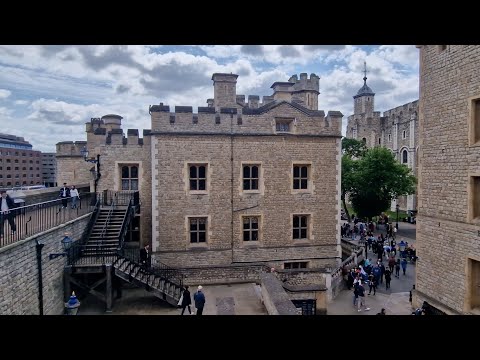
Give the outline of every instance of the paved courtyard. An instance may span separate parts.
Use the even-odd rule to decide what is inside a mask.
[[[267,312],[260,300],[254,283],[246,283],[244,284],[220,285],[206,285],[202,287],[206,298],[206,302],[203,315],[267,315]],[[126,285],[123,291],[122,298],[118,300],[115,300],[112,315],[181,315],[181,309],[174,308],[145,290]],[[82,303],[78,315],[105,315],[105,304],[92,296],[81,301]],[[196,290],[196,287],[190,287],[193,303],[193,294]],[[186,313],[188,316],[188,307]],[[194,311],[193,305],[191,310]]]
[[[412,309],[409,300],[409,293],[415,283],[415,265],[408,262],[405,276],[400,269],[400,279],[392,277],[390,290],[386,290],[385,285],[385,281],[377,287],[376,295],[368,295],[369,287],[365,285],[365,299],[367,307],[371,307],[369,311],[365,311],[357,312],[357,309],[353,307],[353,290],[345,289],[328,305],[328,315],[376,315],[384,307],[387,315],[411,315]],[[416,225],[407,223],[400,222],[396,240],[398,244],[402,239],[410,244],[415,245]],[[382,233],[386,234],[383,226],[375,231],[375,237]],[[367,256],[375,262],[377,258],[373,253],[369,251]],[[399,258],[398,252],[396,258]]]

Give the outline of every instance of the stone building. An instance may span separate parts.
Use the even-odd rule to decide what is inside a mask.
[[[38,185],[42,185],[42,173],[41,152],[33,150],[32,145],[22,137],[18,137],[14,135],[0,134],[0,188],[9,188],[25,186]]]
[[[431,305],[449,314],[480,314],[480,46],[470,45],[421,45],[420,50],[420,90],[419,119],[420,151],[418,172],[419,176],[418,194],[417,251],[419,258],[416,271],[416,291],[414,295],[414,306],[420,306],[425,300]]]
[[[379,111],[375,111],[374,106],[375,94],[371,88],[366,84],[367,77],[365,68],[364,84],[354,97],[354,114],[348,117],[348,123],[346,133],[346,137],[364,141],[368,148],[379,146],[388,148],[394,155],[398,161],[412,169],[415,176],[417,175],[418,131],[418,101],[414,101],[383,112],[383,117]],[[396,200],[392,201],[391,210],[395,211],[397,200],[401,210],[415,210],[417,207],[416,195],[412,194],[413,195],[403,196]]]
[[[142,244],[151,243],[154,258],[169,266],[185,269],[194,268],[223,269],[233,266],[265,265],[293,275],[285,282],[292,286],[304,284],[325,286],[325,271],[338,266],[341,260],[340,235],[340,205],[341,127],[343,115],[339,112],[318,110],[319,76],[303,74],[292,76],[288,82],[276,82],[272,85],[273,95],[260,97],[256,95],[236,95],[237,74],[216,73],[212,76],[215,98],[207,100],[208,107],[199,107],[196,114],[191,106],[177,106],[173,109],[163,104],[150,106],[151,130],[144,130],[142,139],[136,129],[128,129],[126,137],[121,127],[122,116],[109,115],[93,119],[86,124],[87,142],[64,142],[57,144],[58,182],[77,183],[89,178],[89,164],[82,159],[80,152],[84,146],[88,149],[90,156],[100,154],[101,174],[97,190],[140,190],[141,213],[138,225]]]

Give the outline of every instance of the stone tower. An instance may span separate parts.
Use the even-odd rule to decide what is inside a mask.
[[[234,74],[219,73],[215,73],[212,75],[212,79],[214,82],[214,105],[219,111],[219,108],[226,107],[232,108],[236,106],[236,86],[238,75]]]
[[[372,114],[374,110],[374,98],[375,94],[372,90],[366,83],[367,78],[366,73],[367,73],[366,68],[366,62],[364,62],[364,84],[359,90],[355,96],[353,96],[354,100],[354,115],[366,113],[367,114]]]
[[[319,83],[320,77],[313,73],[312,72],[309,79],[307,73],[300,73],[300,79],[295,75],[291,76],[288,82],[293,84],[292,96],[292,100],[300,103],[307,108],[311,110],[318,110],[318,95],[320,94],[319,89]]]

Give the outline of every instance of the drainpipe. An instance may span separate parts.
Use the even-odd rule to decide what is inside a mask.
[[[39,310],[39,315],[43,315],[43,285],[42,264],[42,250],[44,246],[44,244],[39,242],[37,238],[36,241],[36,255],[37,259],[38,275],[38,288]]]
[[[231,122],[230,126],[231,136],[230,135],[231,143],[230,145],[231,149],[231,259],[232,257],[231,262],[233,265],[234,261],[234,233],[233,229],[234,221],[233,197],[234,193],[233,189],[234,183],[234,174],[233,153],[233,110],[231,110],[230,116]]]

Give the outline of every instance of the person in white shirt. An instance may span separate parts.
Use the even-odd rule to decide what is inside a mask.
[[[4,224],[5,220],[8,220],[13,236],[16,231],[16,225],[14,219],[15,215],[13,209],[16,207],[14,202],[8,195],[5,190],[1,190],[0,193],[1,194],[0,201],[0,238],[3,238],[4,232]]]
[[[76,186],[72,185],[70,190],[70,194],[72,201],[71,209],[77,208],[77,200],[79,200],[80,199],[78,191],[75,187]]]

